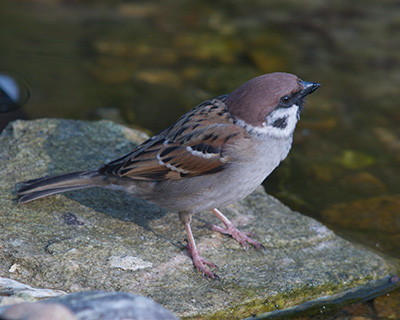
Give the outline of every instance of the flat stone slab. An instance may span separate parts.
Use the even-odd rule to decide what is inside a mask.
[[[95,188],[52,196],[22,205],[16,201],[16,185],[23,181],[44,176],[97,167],[126,153],[146,138],[144,134],[107,121],[93,122],[47,119],[31,121],[17,121],[9,125],[0,136],[0,228],[0,276],[17,280],[33,286],[73,292],[94,290],[121,291],[149,297],[184,319],[241,319],[276,310],[292,307],[323,297],[365,290],[395,274],[398,266],[371,251],[342,239],[313,219],[292,211],[274,198],[266,194],[261,187],[244,200],[222,210],[243,230],[257,234],[256,239],[266,246],[265,252],[252,248],[246,251],[233,239],[211,231],[204,226],[204,222],[219,223],[211,212],[203,212],[197,215],[192,224],[195,238],[204,257],[218,265],[221,281],[207,279],[194,270],[192,263],[185,250],[185,232],[176,213],[168,212],[146,202],[120,192]]]

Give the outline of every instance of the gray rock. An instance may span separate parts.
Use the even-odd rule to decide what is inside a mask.
[[[36,288],[30,286],[11,279],[5,278],[0,277],[0,292],[10,292],[14,295],[18,294],[19,295],[32,298],[33,299],[47,298],[54,297],[67,294],[63,291],[59,290],[44,289]],[[9,270],[9,272],[16,272],[18,269],[18,265],[17,267],[15,263]]]
[[[142,134],[109,122],[88,122],[45,119],[33,121],[17,121],[8,126],[0,137],[0,175],[2,179],[0,186],[0,249],[0,275],[22,281],[35,286],[72,291],[94,290],[123,291],[149,297],[182,317],[238,319],[261,313],[290,307],[325,296],[340,294],[359,288],[367,290],[369,286],[396,272],[397,265],[374,253],[339,237],[315,220],[292,211],[274,198],[267,195],[261,187],[247,198],[223,210],[243,230],[257,234],[257,240],[266,246],[265,252],[252,249],[245,251],[236,241],[204,228],[204,222],[219,223],[210,212],[202,212],[196,216],[193,223],[194,234],[203,256],[219,266],[218,274],[223,280],[213,281],[203,277],[194,270],[191,260],[185,253],[185,233],[176,214],[168,212],[123,193],[99,189],[82,190],[44,198],[25,205],[19,205],[16,200],[16,185],[22,181],[43,176],[96,167],[129,151],[146,137]],[[16,263],[18,268],[10,269]]]
[[[23,302],[27,302],[36,301],[37,299],[41,299],[54,297],[67,294],[64,291],[47,289],[35,288],[12,279],[0,277],[0,307],[6,305],[19,304]],[[13,264],[9,269],[9,274],[16,272],[20,269],[18,264]]]
[[[27,302],[13,305],[9,307],[4,308],[0,308],[0,318],[3,320],[77,320],[77,319],[68,308],[60,304],[52,303],[54,304],[44,303],[25,303]]]
[[[162,320],[179,320],[172,313],[153,301],[147,298],[127,293],[98,291],[90,292],[83,292],[68,294],[60,290],[55,290],[35,288],[11,279],[4,278],[0,278],[0,292],[7,297],[0,297],[0,319],[27,320],[109,320],[147,320],[151,319]],[[130,259],[122,259],[123,263],[121,268],[124,269],[124,263],[130,265]],[[33,301],[44,298],[50,298],[35,303],[23,302],[26,301]],[[133,262],[137,265],[137,260]]]
[[[68,295],[47,300],[47,303],[59,303],[71,309],[78,320],[152,320],[179,320],[169,311],[157,303],[149,299],[142,296],[137,296],[129,293],[96,291],[98,292],[87,292],[73,293]]]
[[[94,292],[86,292],[74,293],[60,297],[33,303],[21,303],[6,307],[0,308],[0,318],[14,320],[179,320],[172,313],[160,305],[149,299],[141,296],[137,296],[128,293],[96,291]]]
[[[83,292],[75,293],[35,303],[21,303],[6,307],[0,308],[0,319],[27,320],[120,320],[179,320],[172,313],[160,305],[149,299],[141,296],[137,296],[128,293],[96,291],[94,292]]]

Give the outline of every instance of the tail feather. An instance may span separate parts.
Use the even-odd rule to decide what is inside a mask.
[[[96,170],[92,171],[84,171],[76,172],[55,176],[41,178],[24,182],[23,187],[16,192],[21,196],[19,199],[19,203],[24,203],[53,194],[74,190],[93,187],[96,186],[100,186],[102,181],[101,176]]]

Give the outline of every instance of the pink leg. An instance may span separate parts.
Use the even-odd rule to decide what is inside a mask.
[[[191,220],[191,215],[186,213],[179,213],[180,218],[184,225],[188,236],[188,240],[187,249],[192,258],[194,266],[204,275],[208,276],[212,279],[220,279],[219,276],[207,269],[205,265],[208,265],[213,268],[219,268],[215,264],[203,258],[200,254],[195,243],[190,224]]]
[[[218,232],[232,236],[235,239],[247,250],[248,248],[248,243],[254,245],[257,249],[261,249],[265,250],[265,247],[261,244],[250,238],[250,236],[254,236],[254,234],[242,231],[236,228],[231,221],[216,208],[211,211],[222,221],[225,226],[225,228],[220,227],[215,225],[211,225],[211,229]]]

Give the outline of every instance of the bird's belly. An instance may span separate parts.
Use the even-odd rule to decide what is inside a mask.
[[[159,206],[172,211],[186,211],[195,213],[204,210],[227,206],[232,203],[243,199],[258,187],[264,180],[279,164],[286,156],[290,148],[290,143],[286,149],[279,145],[278,150],[274,150],[276,146],[268,144],[268,148],[264,149],[260,148],[259,154],[229,165],[222,172],[179,180],[172,180],[159,183],[155,188],[150,196],[149,200]]]

